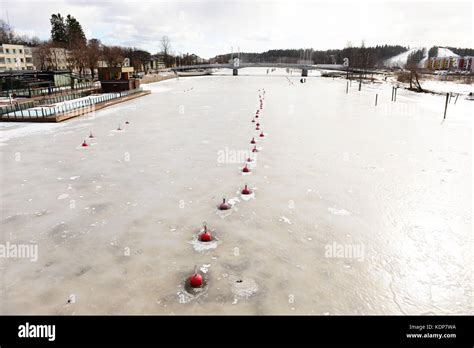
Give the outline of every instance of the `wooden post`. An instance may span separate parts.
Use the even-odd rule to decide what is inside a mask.
[[[376,94],[375,99],[375,106],[377,106],[378,96],[378,94]]]
[[[456,105],[459,95],[459,93],[457,93],[456,98],[454,104]]]
[[[445,120],[447,112],[448,103],[449,97],[449,92],[448,94],[447,92],[446,97],[445,107],[443,120]]]
[[[394,95],[394,88],[392,85],[392,93],[391,100],[393,103]]]
[[[397,93],[398,87],[395,87],[394,90],[394,102],[396,102]]]
[[[346,90],[346,94],[348,94],[349,85],[349,81],[347,81]]]

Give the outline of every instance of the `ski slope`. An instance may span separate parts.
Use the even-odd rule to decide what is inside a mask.
[[[406,66],[408,58],[410,55],[418,50],[422,49],[424,53],[424,57],[418,64],[419,67],[424,67],[428,58],[428,49],[421,47],[415,47],[407,51],[386,60],[385,59],[384,65],[387,67],[398,67],[403,68]],[[451,50],[447,48],[439,47],[437,57],[460,57]]]

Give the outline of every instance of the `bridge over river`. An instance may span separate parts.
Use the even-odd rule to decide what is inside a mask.
[[[298,69],[302,71],[302,76],[308,76],[308,70],[335,70],[346,71],[347,67],[343,65],[339,64],[316,64],[312,65],[308,64],[301,64],[279,63],[244,63],[234,64],[228,63],[230,64],[210,64],[188,65],[175,67],[170,70],[177,72],[178,71],[198,70],[209,69],[232,69],[234,76],[238,75],[238,69],[252,67],[275,68],[281,68]]]

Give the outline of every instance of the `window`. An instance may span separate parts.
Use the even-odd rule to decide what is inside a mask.
[[[16,49],[12,49],[13,54],[16,54]]]
[[[1,53],[5,52],[3,51],[3,47],[0,47],[0,53]]]
[[[8,48],[6,48],[5,51],[5,53],[9,54],[10,52]]]
[[[19,53],[22,54],[23,52],[23,50],[21,49],[19,49]]]
[[[23,58],[22,58],[20,58],[20,62],[22,62],[23,64],[24,60]]]
[[[11,59],[10,58],[6,58],[6,62],[9,63],[11,62]]]
[[[5,63],[5,58],[4,57],[0,57],[0,63]]]

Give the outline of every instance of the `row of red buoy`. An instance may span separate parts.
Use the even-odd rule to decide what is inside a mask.
[[[84,140],[81,146],[84,147],[88,147],[89,145],[86,140]],[[88,137],[88,138],[92,139],[90,138],[95,138],[95,137],[92,132],[91,130],[90,133]],[[119,123],[117,130],[118,131],[122,131],[121,125]],[[130,124],[130,122],[129,121],[125,121],[125,124]]]
[[[204,279],[202,275],[198,273],[196,265],[194,271],[187,279],[187,285],[194,289],[203,287],[204,283]],[[263,108],[263,102],[264,98],[259,93],[260,106],[257,110],[255,115],[250,122],[256,123],[256,130],[260,132],[259,137],[262,138],[265,136],[263,132],[260,128],[260,123],[255,120],[259,118],[260,110],[264,109]],[[210,232],[207,228],[207,224],[204,224],[204,230],[200,233],[198,237],[199,241],[204,242],[209,242],[213,240],[213,238]],[[225,211],[231,209],[231,206],[224,197],[222,201],[218,206],[218,210]],[[243,173],[249,173],[252,171],[247,164],[253,162],[252,158],[248,157],[246,161],[245,165],[242,170]],[[241,195],[249,195],[253,193],[246,183],[244,187],[241,191]],[[257,142],[253,136],[249,144],[254,145],[251,151],[254,153],[258,152],[256,145]],[[265,94],[265,90],[263,88],[263,95]]]

